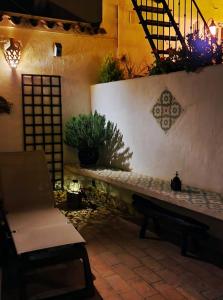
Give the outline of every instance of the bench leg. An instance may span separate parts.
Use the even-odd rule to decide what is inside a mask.
[[[181,254],[182,256],[186,256],[188,248],[188,233],[184,232],[182,232],[181,241]]]
[[[146,231],[148,224],[148,217],[144,216],[144,217],[140,231],[139,236],[142,240],[143,239],[146,237]]]
[[[153,218],[153,223],[155,232],[157,235],[161,235],[161,229],[160,224],[158,218],[154,217]]]
[[[94,295],[94,291],[93,276],[91,271],[90,264],[86,248],[83,245],[82,250],[82,258],[83,262],[84,272],[86,287],[87,292],[89,296],[93,296]]]

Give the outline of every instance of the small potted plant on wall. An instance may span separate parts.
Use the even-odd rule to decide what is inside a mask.
[[[73,117],[65,123],[65,144],[77,149],[79,161],[81,166],[91,166],[96,164],[98,160],[99,156],[99,149],[103,146],[105,142],[111,138],[113,132],[112,129],[112,124],[109,120],[107,123],[104,115],[100,115],[96,110],[93,114],[91,113],[87,115],[81,114],[79,116]]]
[[[110,55],[104,59],[104,60],[101,67],[99,75],[99,83],[105,83],[114,81],[123,80],[124,78],[124,74],[122,69],[120,65],[120,61],[114,57]]]

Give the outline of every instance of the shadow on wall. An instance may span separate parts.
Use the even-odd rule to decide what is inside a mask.
[[[101,150],[99,162],[98,160],[98,166],[102,166],[110,168],[115,168],[120,169],[126,171],[130,171],[130,159],[132,158],[133,152],[130,152],[130,148],[125,146],[123,139],[123,136],[120,131],[117,127],[117,125],[113,126],[113,131],[112,136],[110,140],[105,142],[105,144]]]

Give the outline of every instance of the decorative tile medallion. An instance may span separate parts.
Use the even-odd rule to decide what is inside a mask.
[[[167,132],[175,122],[179,116],[180,116],[183,111],[183,110],[181,106],[176,100],[172,94],[171,92],[166,89],[162,93],[160,97],[155,104],[152,109],[152,113],[154,117],[158,122],[163,130]]]

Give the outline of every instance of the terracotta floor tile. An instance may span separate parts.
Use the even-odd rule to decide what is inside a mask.
[[[215,276],[220,278],[223,279],[223,269],[220,268],[214,265],[209,263],[199,262],[197,263],[203,267],[201,268],[203,268],[208,271],[211,276],[211,274],[215,275]]]
[[[163,250],[162,249],[161,245],[158,246],[160,247],[151,247],[147,249],[145,249],[146,253],[154,258],[158,260],[160,259],[164,259],[166,258],[168,254]]]
[[[160,292],[165,299],[172,300],[186,300],[187,298],[185,297],[173,287],[170,285],[166,283],[160,282],[153,284],[153,286],[156,290]]]
[[[111,276],[106,277],[106,281],[110,284],[115,291],[120,293],[122,292],[126,292],[130,290],[129,286],[126,281],[122,279],[119,275],[116,274]]]
[[[151,269],[152,270],[156,272],[165,268],[159,261],[150,256],[148,256],[140,258],[140,260],[142,263],[142,265],[144,265]]]
[[[153,296],[144,298],[147,300],[165,300],[167,299],[162,296],[163,295],[158,294]]]
[[[182,286],[179,286],[175,289],[178,291],[184,296],[188,299],[191,300],[204,300],[208,298],[206,298],[201,294],[194,289],[185,285],[186,284],[182,284]]]
[[[116,293],[111,294],[113,295],[108,296],[102,300],[122,300],[123,298],[119,295]],[[91,300],[90,297],[89,300]]]
[[[184,257],[180,255],[180,251],[178,247],[167,242],[156,239],[148,239],[142,240],[138,238],[138,227],[135,225],[128,225],[127,221],[122,221],[115,219],[104,221],[103,225],[97,224],[95,233],[91,226],[90,230],[85,231],[87,236],[93,236],[88,241],[89,255],[93,273],[96,276],[95,285],[98,292],[104,300],[139,300],[143,299],[154,300],[208,300],[218,300],[223,299],[223,289],[222,284],[223,274],[223,270],[210,264],[203,262],[194,260],[188,257]]]
[[[123,278],[123,279],[127,281],[132,279],[136,279],[140,277],[133,271],[125,265],[123,264],[118,264],[114,266],[113,266],[112,270],[117,274]]]
[[[143,297],[138,294],[136,293],[138,292],[132,291],[128,291],[130,292],[122,293],[121,295],[121,299],[126,300],[142,300],[145,298]]]
[[[135,272],[147,282],[150,283],[154,283],[162,280],[160,276],[159,276],[154,272],[147,267],[143,266],[135,269],[134,270]]]
[[[103,300],[169,300],[223,300],[223,270],[213,265],[186,257],[180,255],[179,247],[161,240],[149,239],[142,240],[138,238],[138,233],[139,227],[126,221],[122,221],[118,218],[114,217],[83,229],[88,242],[87,247],[93,274],[95,277],[94,283],[98,293]],[[13,298],[6,300],[15,300]],[[91,299],[99,299],[97,294],[97,298]]]
[[[181,283],[181,277],[177,274],[167,269],[163,269],[158,271],[158,274],[163,280],[164,281],[171,285],[175,286],[179,286]]]
[[[129,283],[137,292],[137,293],[143,297],[147,297],[152,296],[159,293],[154,289],[154,288],[145,281],[144,281],[141,279],[133,279],[135,280],[130,280]]]
[[[116,255],[110,251],[104,251],[106,252],[102,252],[99,256],[107,265],[111,266],[116,265],[120,263],[120,260],[117,255]]]
[[[97,256],[90,256],[90,262],[91,264],[94,268],[100,275],[106,277],[104,276],[109,276],[114,274],[114,273],[109,265],[107,264],[101,259]]]
[[[114,254],[122,253],[123,252],[123,248],[121,247],[117,244],[110,242],[109,244],[105,245],[105,247],[106,249]]]
[[[190,272],[185,272],[183,273],[179,275],[177,275],[181,277],[182,284],[183,283],[190,286],[199,292],[201,292],[209,289],[209,287],[207,283],[192,273]]]
[[[220,289],[211,289],[201,292],[201,296],[202,294],[206,299],[211,300],[219,300],[223,299],[223,288],[221,287],[218,288]]]
[[[120,260],[120,262],[125,264],[125,265],[131,269],[134,268],[141,266],[141,264],[140,260],[133,256],[127,253],[121,253],[117,255]]]
[[[175,260],[168,256],[164,258],[159,260],[159,263],[169,270],[175,273],[176,274],[177,274],[181,273],[185,271],[185,268],[179,263]]]
[[[131,246],[126,249],[129,254],[137,258],[138,260],[138,258],[142,258],[146,256],[147,256],[147,254],[144,250],[139,248],[135,246]]]
[[[100,295],[105,299],[106,299],[110,296],[113,296],[115,292],[105,279],[102,278],[97,276],[98,277],[94,280],[94,284]]]

